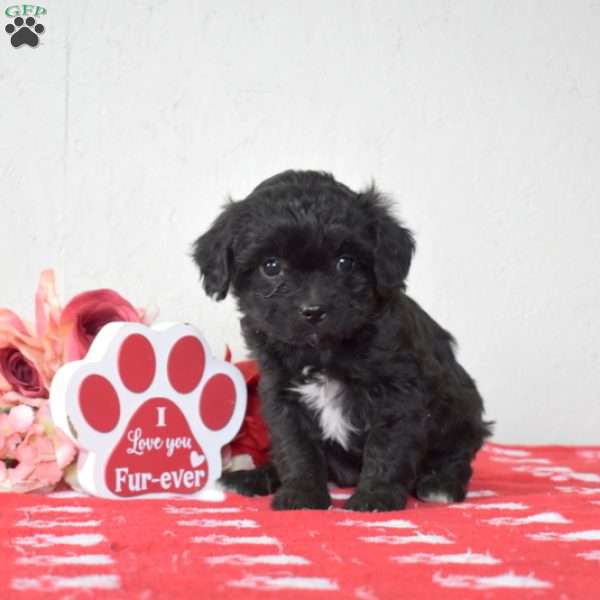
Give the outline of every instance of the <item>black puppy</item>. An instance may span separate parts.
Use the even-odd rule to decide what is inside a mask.
[[[272,435],[271,464],[255,470],[226,473],[221,480],[226,487],[247,495],[275,493],[272,504],[275,509],[326,508],[330,505],[328,480],[343,486],[358,486],[345,508],[364,511],[384,511],[404,508],[409,493],[423,500],[446,502],[464,500],[472,472],[470,463],[490,431],[490,424],[482,420],[483,404],[474,382],[454,358],[453,337],[425,313],[404,291],[414,247],[412,234],[390,215],[386,200],[373,187],[361,193],[354,192],[328,174],[310,171],[287,171],[262,182],[245,200],[229,203],[207,233],[195,242],[193,256],[202,273],[205,292],[219,300],[231,290],[239,303],[243,335],[261,370],[260,392],[263,414]]]

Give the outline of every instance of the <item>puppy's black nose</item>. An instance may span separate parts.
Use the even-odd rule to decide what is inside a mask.
[[[316,324],[325,319],[327,313],[323,306],[316,305],[310,306],[302,306],[300,310],[305,319],[311,323]]]

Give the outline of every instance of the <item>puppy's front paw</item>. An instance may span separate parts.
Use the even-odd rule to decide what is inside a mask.
[[[405,508],[407,496],[400,490],[392,486],[389,487],[377,487],[369,490],[361,489],[357,490],[344,505],[344,509],[365,512],[372,512],[401,510]]]
[[[331,500],[328,491],[326,487],[313,486],[297,484],[287,484],[282,486],[275,494],[272,501],[272,508],[276,510],[318,509],[327,509],[331,504]]]
[[[423,476],[417,484],[416,491],[417,498],[425,502],[438,503],[462,502],[465,498],[467,492],[466,487],[462,482],[443,474],[436,473]]]
[[[218,482],[227,490],[232,491],[247,496],[259,496],[268,495],[274,492],[279,486],[279,480],[274,470],[268,467],[261,467],[251,470],[243,470],[227,472],[223,473]]]

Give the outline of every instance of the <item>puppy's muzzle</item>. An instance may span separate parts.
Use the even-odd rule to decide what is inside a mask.
[[[327,314],[325,307],[318,305],[311,305],[309,306],[303,306],[299,309],[302,315],[310,324],[316,325],[321,322],[326,318]]]

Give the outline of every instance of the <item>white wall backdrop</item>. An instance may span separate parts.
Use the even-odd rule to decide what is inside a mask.
[[[398,213],[417,234],[418,248],[409,282],[410,293],[459,340],[461,360],[478,381],[500,441],[539,443],[600,443],[600,418],[600,3],[583,1],[347,1],[45,0],[44,32],[40,46],[13,48],[4,32],[4,9],[15,2],[4,0],[0,45],[0,303],[32,318],[34,289],[41,268],[55,267],[63,299],[86,288],[113,287],[138,305],[158,305],[163,320],[188,320],[200,326],[216,350],[229,342],[237,359],[245,356],[233,302],[214,304],[204,298],[188,254],[192,240],[212,222],[228,193],[240,198],[265,177],[289,167],[327,169],[352,187],[362,187],[372,179],[398,200]]]

